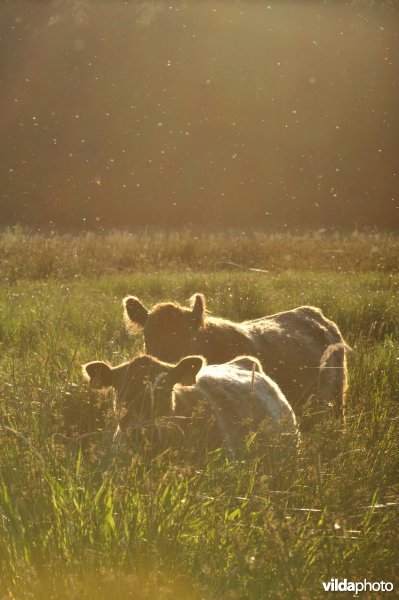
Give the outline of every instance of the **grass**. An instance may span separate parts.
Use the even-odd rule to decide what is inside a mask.
[[[394,235],[354,233],[350,235],[315,233],[300,237],[293,235],[268,235],[254,231],[207,233],[187,231],[169,233],[159,232],[145,232],[133,234],[117,232],[110,232],[101,234],[88,233],[77,236],[52,233],[46,235],[39,232],[30,233],[18,227],[0,232],[0,275],[3,280],[13,282],[23,279],[36,280],[50,277],[60,280],[103,275],[111,275],[133,271],[151,272],[155,269],[209,271],[225,269],[252,268],[274,271],[286,271],[287,269],[355,273],[361,271],[398,272],[399,239]]]
[[[399,378],[398,241],[388,236],[280,238],[251,234],[235,243],[234,235],[205,236],[195,244],[188,234],[132,236],[114,233],[106,236],[33,236],[17,230],[0,235],[1,272],[5,283],[0,292],[0,598],[61,598],[212,599],[277,598],[313,599],[325,596],[321,582],[332,578],[392,582],[398,590],[397,557],[399,552],[398,531],[399,452],[397,443]],[[121,297],[134,292],[149,306],[162,299],[175,299],[183,303],[197,290],[205,293],[210,311],[240,320],[304,304],[316,304],[338,323],[353,351],[349,353],[348,427],[331,420],[303,434],[300,458],[295,466],[276,448],[259,447],[258,439],[250,439],[236,462],[222,449],[201,453],[196,430],[184,436],[177,430],[168,431],[159,444],[151,427],[133,440],[115,439],[111,397],[91,393],[81,376],[79,364],[98,358],[116,364],[142,350],[142,338],[128,338],[122,325]],[[226,270],[228,260],[246,268]],[[249,271],[249,267],[268,269],[268,273]],[[326,258],[335,247],[335,262]],[[292,256],[286,269],[284,255]]]

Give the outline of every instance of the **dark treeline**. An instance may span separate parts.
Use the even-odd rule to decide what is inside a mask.
[[[254,226],[263,230],[372,227],[395,230],[399,224],[398,170],[399,142],[399,36],[397,2],[384,2],[373,8],[369,2],[183,2],[52,1],[14,0],[0,4],[0,224],[62,228],[207,227]]]

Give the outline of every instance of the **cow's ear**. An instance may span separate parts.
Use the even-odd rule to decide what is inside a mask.
[[[191,296],[190,300],[192,307],[192,318],[194,323],[197,328],[200,328],[204,326],[205,316],[205,311],[206,307],[205,298],[203,294],[198,293]]]
[[[95,361],[86,364],[82,366],[82,370],[84,377],[90,381],[90,386],[94,389],[99,389],[111,387],[113,383],[113,379],[112,368],[104,362],[99,362]]]
[[[123,301],[124,311],[124,315],[126,327],[130,333],[137,333],[144,328],[145,324],[146,324],[149,312],[147,309],[140,301],[137,297],[127,296]]]
[[[184,358],[175,366],[171,370],[168,375],[168,383],[173,387],[174,384],[179,383],[185,385],[194,385],[196,381],[196,376],[205,363],[205,359],[201,356],[189,356]]]

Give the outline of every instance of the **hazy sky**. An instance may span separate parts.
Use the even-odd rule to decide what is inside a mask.
[[[233,2],[125,2],[117,0],[2,1],[0,8],[0,222],[67,227],[132,227],[154,224],[175,227],[190,224],[221,226],[251,225],[263,229],[374,225],[393,228],[399,225],[398,171],[399,167],[399,25],[396,3],[346,2],[251,1]]]

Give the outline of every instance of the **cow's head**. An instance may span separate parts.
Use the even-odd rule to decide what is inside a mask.
[[[97,389],[106,389],[111,387],[116,390],[119,405],[126,409],[126,415],[123,420],[123,424],[127,424],[133,421],[144,421],[160,415],[169,415],[172,409],[172,392],[174,385],[178,383],[190,386],[195,384],[197,374],[204,364],[204,359],[200,356],[187,356],[175,365],[163,362],[149,355],[145,355],[136,358],[129,362],[113,367],[103,362],[90,362],[82,366],[84,376],[89,380],[92,388]]]
[[[195,342],[198,331],[204,327],[205,315],[205,297],[197,292],[192,298],[192,308],[183,307],[176,303],[165,302],[156,305],[149,311],[137,297],[129,296],[123,300],[125,321],[128,331],[134,333],[143,330],[145,339],[146,351],[162,360],[175,361],[195,351]]]

